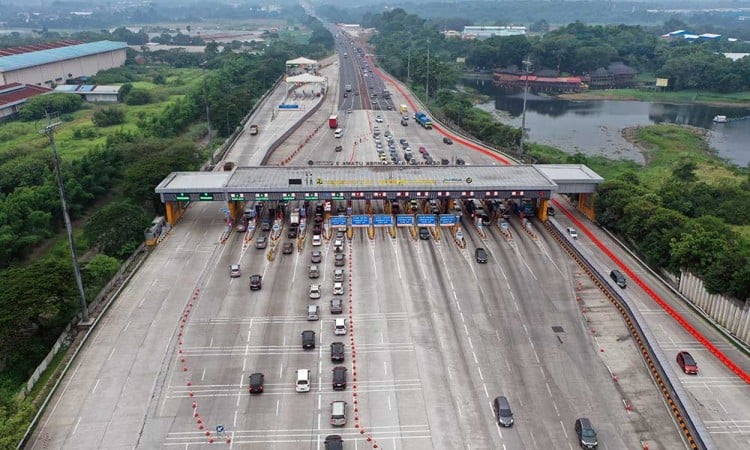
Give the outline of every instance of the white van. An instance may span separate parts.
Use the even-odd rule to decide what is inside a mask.
[[[312,241],[312,245],[315,246],[321,246],[322,244],[322,240],[320,236],[321,235],[314,235]]]
[[[337,138],[341,138],[343,135],[343,129],[339,128],[337,128],[334,133],[334,137]]]
[[[337,335],[345,335],[346,333],[346,322],[344,318],[337,318],[336,320],[335,318],[334,330],[334,334]]]
[[[347,402],[338,400],[331,402],[331,411],[330,424],[333,426],[345,426],[347,420],[346,415],[346,408]]]
[[[310,369],[300,369],[296,371],[296,381],[295,388],[296,392],[310,392]]]

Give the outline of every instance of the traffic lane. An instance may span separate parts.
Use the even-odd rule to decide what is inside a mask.
[[[510,280],[518,279],[517,285],[525,286],[526,299],[519,299],[521,322],[530,339],[537,343],[530,351],[542,362],[540,366],[552,401],[556,416],[547,418],[551,423],[556,417],[563,429],[571,426],[574,418],[582,414],[597,415],[596,408],[608,403],[600,399],[612,399],[604,409],[610,418],[624,420],[623,407],[618,402],[618,394],[611,386],[609,374],[600,370],[601,364],[597,359],[585,332],[580,330],[579,319],[574,305],[570,300],[570,282],[568,277],[548,277],[544,288],[530,278],[533,272],[516,265],[508,268]],[[614,445],[617,441],[623,449],[639,443],[631,437],[638,433],[606,433],[608,445]],[[537,252],[528,252],[529,264],[533,270],[535,265],[541,264],[540,271],[546,264],[547,256],[536,247]],[[597,426],[602,430],[620,430],[623,424],[605,422]],[[641,367],[637,352],[631,351],[630,367]],[[549,342],[561,336],[560,343],[565,345],[559,349],[551,345],[539,345],[539,342]],[[551,334],[551,326],[563,326],[564,333]],[[581,379],[587,379],[585,389],[577,389]],[[582,354],[571,349],[586,348]],[[560,261],[564,256],[559,254],[554,257]],[[580,408],[582,403],[593,408]],[[566,371],[559,371],[558,367],[566,367]],[[566,401],[570,406],[566,415]],[[524,377],[518,381],[524,382],[528,378]],[[598,377],[590,374],[600,372]],[[587,359],[583,357],[587,354],[591,357]],[[580,366],[581,372],[575,373]],[[598,383],[598,389],[592,389]],[[566,421],[567,416],[574,417]],[[572,329],[577,333],[571,335]],[[553,427],[551,431],[558,431]]]
[[[210,238],[200,234],[197,241],[186,247],[183,241],[188,229],[174,230],[147,259],[99,324],[61,384],[62,388],[52,397],[50,407],[43,415],[39,427],[32,437],[29,448],[40,448],[45,445],[57,448],[95,448],[100,445],[133,445],[135,438],[130,430],[140,428],[154,381],[164,360],[164,343],[169,342],[187,298],[192,292],[195,283],[188,284],[181,276],[189,267],[202,266],[210,255],[202,250]],[[200,219],[199,223],[211,229],[210,224]],[[215,236],[221,233],[218,227],[214,227]]]

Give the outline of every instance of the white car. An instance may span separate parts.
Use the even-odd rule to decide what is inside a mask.
[[[383,123],[383,118],[380,116],[376,116],[375,121],[378,123]]]
[[[346,335],[346,320],[343,318],[337,318],[336,320],[335,318],[334,333],[336,335]]]
[[[309,297],[312,299],[318,299],[322,296],[321,295],[320,285],[316,284],[311,284],[309,288]]]
[[[333,295],[343,295],[344,293],[344,287],[342,282],[334,282],[333,287]]]
[[[315,246],[321,246],[322,244],[322,239],[320,235],[314,235],[312,239],[312,245]]]
[[[567,227],[567,232],[573,239],[577,239],[578,237],[577,231],[573,228],[571,227]]]

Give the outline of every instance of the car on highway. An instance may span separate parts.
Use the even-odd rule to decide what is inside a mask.
[[[240,265],[238,264],[234,264],[230,265],[230,277],[235,278],[240,277],[241,275]]]
[[[692,356],[689,352],[685,351],[679,351],[676,357],[676,360],[678,365],[685,374],[698,375],[698,369],[697,364]]]
[[[285,254],[291,254],[293,251],[293,243],[291,242],[285,242],[282,247],[282,253]]]
[[[345,358],[345,348],[343,342],[333,342],[330,344],[331,358],[331,362],[343,362]]]
[[[346,333],[346,319],[342,318],[336,318],[334,324],[334,335],[345,335]]]
[[[330,310],[331,314],[341,314],[343,311],[343,303],[342,299],[338,298],[333,298],[330,302]]]
[[[341,267],[345,265],[345,257],[343,253],[337,253],[335,257],[335,266],[337,267]]]
[[[335,152],[339,152],[343,151],[343,146],[341,145],[337,145],[335,148]]]
[[[475,258],[477,263],[487,263],[487,254],[485,250],[485,249],[480,247],[475,250]]]
[[[321,293],[320,286],[319,284],[311,284],[309,287],[309,297],[312,299],[318,299],[321,297]]]
[[[332,386],[333,390],[343,390],[346,388],[347,380],[347,368],[343,366],[337,366],[332,369],[333,376],[332,381]]]
[[[569,236],[570,235],[572,239],[577,239],[578,237],[577,231],[573,228],[571,227],[567,227],[566,230]]]
[[[320,263],[322,258],[322,254],[321,251],[317,251],[317,250],[311,252],[311,262],[314,263]]]
[[[506,397],[504,396],[499,396],[494,399],[493,404],[493,409],[498,424],[505,427],[510,427],[514,424],[513,413]]]
[[[263,392],[264,388],[264,373],[252,373],[249,378],[249,392],[255,394],[259,394]]]
[[[236,231],[239,232],[245,232],[246,230],[246,225],[244,221],[240,221],[237,225],[236,227]]]
[[[333,295],[343,295],[344,293],[344,287],[342,282],[334,282],[333,287]]]
[[[319,234],[317,235],[313,235],[312,241],[312,245],[315,246],[321,246],[322,244],[322,239],[320,235]]]
[[[428,151],[425,146],[420,146],[418,149],[419,153],[422,154],[428,153]]]
[[[329,435],[325,437],[324,443],[325,445],[325,450],[344,450],[343,443],[343,438],[339,435]]]
[[[465,160],[464,160],[461,158],[457,158],[455,162],[456,162],[456,165],[465,165]]]
[[[287,236],[289,239],[293,239],[297,238],[298,232],[298,228],[296,227],[290,227],[287,232]]]
[[[315,332],[312,330],[306,330],[301,333],[302,343],[302,349],[315,349]]]
[[[251,290],[260,290],[262,287],[262,275],[258,274],[253,274],[255,275],[251,275],[250,279],[249,286]]]
[[[331,411],[330,422],[331,426],[341,427],[345,426],[347,421],[346,412],[346,407],[347,403],[342,400],[339,400],[331,402]]]
[[[595,449],[598,445],[597,434],[593,426],[588,418],[578,418],[575,423],[575,429],[581,448],[590,449]]]
[[[451,139],[448,137],[443,137],[443,142],[448,145],[452,145],[453,143],[452,139]]]
[[[430,234],[429,230],[425,227],[420,227],[419,230],[419,238],[423,240],[428,240],[430,236]]]
[[[343,282],[344,280],[344,270],[342,269],[335,269],[333,273],[333,277],[334,281],[339,281]]]
[[[401,120],[400,124],[403,126],[408,126],[408,122],[404,120]]]
[[[255,245],[256,249],[266,249],[268,240],[266,236],[261,236],[256,239],[256,241]]]

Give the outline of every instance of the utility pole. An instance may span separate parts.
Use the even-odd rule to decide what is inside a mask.
[[[430,42],[431,41],[427,40],[427,76],[426,80],[425,93],[426,100],[428,103],[429,97],[429,79],[430,57]]]
[[[411,33],[409,33],[409,47],[407,65],[407,87],[410,83],[410,64],[411,54],[412,44]]]
[[[199,65],[202,68],[203,76],[204,99],[206,111],[206,116],[208,131],[208,139],[210,154],[210,162],[212,166],[215,164],[214,157],[213,145],[211,137],[210,111],[208,99],[207,83],[206,78],[206,69],[207,61],[205,61]]]
[[[87,324],[89,320],[89,313],[79,265],[77,258],[71,221],[69,215],[64,186],[56,144],[54,136],[56,129],[60,128],[62,124],[60,121],[52,122],[50,115],[46,114],[48,123],[40,132],[48,136],[53,152],[53,161],[61,202],[64,221],[66,228],[73,268],[80,299],[81,313],[82,313],[81,324]]]
[[[530,71],[531,62],[528,57],[522,61],[524,68],[525,76],[524,91],[523,102],[522,125],[522,133],[520,141],[520,151],[523,155],[524,151],[524,140],[526,132],[525,122],[526,120],[526,107],[527,101],[528,83],[528,79]]]

